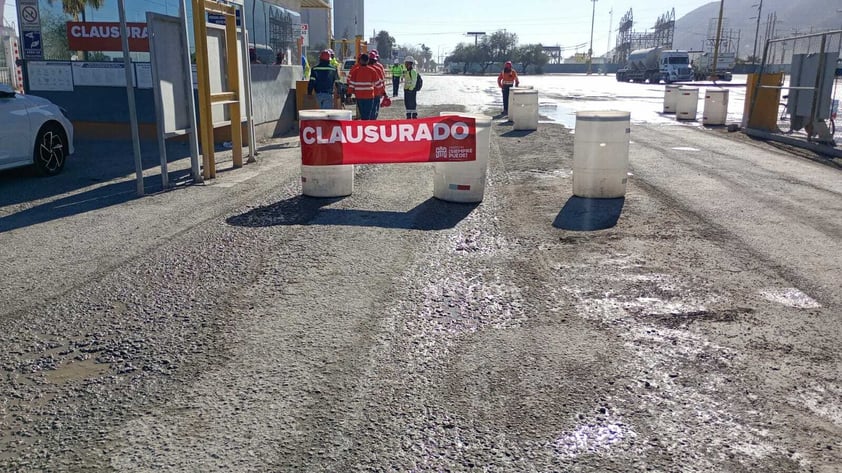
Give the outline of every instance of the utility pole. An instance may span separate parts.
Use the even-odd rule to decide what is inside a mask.
[[[717,73],[719,51],[720,45],[722,25],[724,8],[724,0],[720,0],[720,8],[718,20],[717,29],[715,40],[714,51],[713,65],[712,74],[711,80],[718,80],[718,71]]]
[[[607,62],[607,58],[612,49],[611,46],[611,38],[613,18],[613,5],[609,12],[609,22],[608,39],[606,57],[606,64]],[[602,70],[606,70],[605,68]]]
[[[593,37],[595,14],[595,5],[598,0],[591,0],[593,4],[592,19],[591,31],[590,40],[590,46],[588,51],[587,70],[587,74],[590,75],[592,71],[591,67],[592,65],[593,43]]]
[[[762,10],[763,0],[759,0],[756,27],[754,46],[752,61],[753,64],[757,64],[757,48],[758,44],[759,28]]]

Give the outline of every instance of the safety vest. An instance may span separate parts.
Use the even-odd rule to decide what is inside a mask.
[[[359,99],[371,99],[376,97],[375,93],[378,88],[378,84],[382,83],[380,72],[373,67],[367,65],[363,66],[362,65],[351,70],[348,79],[348,93],[353,94]]]
[[[503,71],[499,74],[498,79],[498,84],[500,87],[509,86],[513,86],[520,82],[519,81],[517,73],[513,68],[509,72]]]
[[[400,64],[395,64],[397,65],[392,65],[390,69],[391,72],[393,77],[399,77],[403,74],[404,70],[404,66]]]
[[[376,62],[370,66],[374,67],[378,71],[380,79],[376,85],[375,95],[378,96],[385,95],[385,68],[380,62]]]
[[[402,75],[404,79],[404,89],[410,91],[414,90],[416,82],[418,75],[417,71],[414,69],[406,69]]]

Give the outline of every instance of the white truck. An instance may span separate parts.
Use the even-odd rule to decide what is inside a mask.
[[[661,81],[668,84],[674,82],[688,82],[694,80],[693,71],[690,65],[689,55],[687,51],[675,50],[667,50],[658,47],[646,49],[636,50],[631,53],[625,66],[617,71],[616,78],[618,82],[648,82],[655,85]]]
[[[728,81],[732,81],[732,72],[736,63],[736,54],[733,52],[720,52],[716,58],[716,69],[714,72],[714,52],[691,51],[690,54],[694,76],[694,80],[699,81],[711,80]]]

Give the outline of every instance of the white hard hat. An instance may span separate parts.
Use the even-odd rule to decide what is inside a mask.
[[[404,62],[406,62],[414,64],[416,63],[415,59],[411,56],[406,56]]]
[[[394,64],[399,64],[399,62],[400,62],[398,58],[395,58],[394,60]]]

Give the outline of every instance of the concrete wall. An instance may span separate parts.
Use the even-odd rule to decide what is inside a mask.
[[[296,115],[295,108],[295,81],[303,79],[303,72],[301,66],[288,66],[252,65],[252,99],[256,133],[258,140],[282,134],[294,128]]]
[[[48,99],[67,110],[76,129],[77,136],[82,139],[127,139],[131,137],[126,89],[122,87],[87,87],[77,86],[73,92],[38,91],[34,94]],[[285,133],[295,126],[295,82],[303,77],[301,66],[252,65],[252,92],[256,133],[258,140]],[[135,88],[138,120],[143,138],[154,139],[156,134],[153,90]],[[216,141],[228,141],[231,132],[220,128],[215,135]]]

